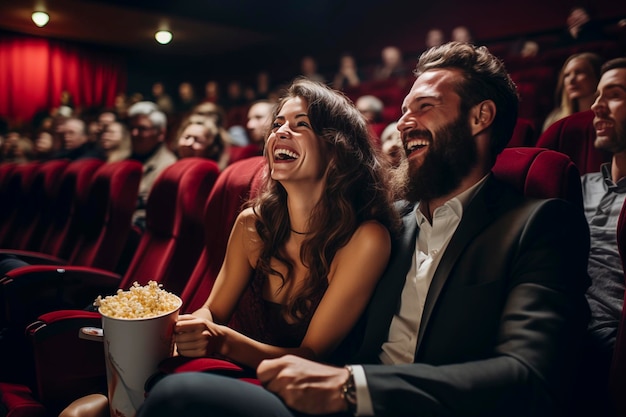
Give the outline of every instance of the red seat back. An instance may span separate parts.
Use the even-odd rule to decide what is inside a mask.
[[[256,193],[260,179],[264,172],[265,159],[259,156],[245,159],[230,165],[221,173],[208,199],[205,211],[205,248],[190,278],[181,295],[184,304],[181,311],[192,311],[200,307],[208,297],[221,266],[224,257],[229,236],[235,220],[245,202]]]
[[[193,270],[204,247],[204,209],[209,195],[219,175],[219,170],[216,162],[203,158],[184,158],[171,165],[162,172],[157,179],[148,198],[146,212],[146,228],[128,269],[120,285],[121,288],[127,289],[136,281],[144,286],[150,280],[158,281],[170,292],[180,294]]]
[[[589,110],[570,115],[554,123],[545,130],[539,137],[535,146],[555,150],[563,153],[569,156],[578,168],[581,174],[600,171],[600,165],[611,160],[611,154],[605,151],[599,150],[594,147],[594,142],[596,137],[593,122],[594,115],[593,111]]]
[[[536,140],[536,131],[533,122],[529,119],[519,117],[517,120],[512,136],[507,145],[507,147],[528,147],[535,146]]]
[[[2,205],[7,205],[4,215],[0,224],[0,248],[6,248],[13,249],[14,239],[20,228],[31,219],[27,216],[34,216],[33,209],[30,203],[31,193],[31,188],[36,174],[40,166],[40,162],[34,161],[21,164],[17,164],[11,173],[6,186],[6,199],[2,201]]]
[[[567,155],[551,150],[534,147],[519,147],[517,148],[505,148],[498,157],[495,165],[492,170],[495,177],[512,185],[527,196],[537,198],[561,198],[569,201],[578,206],[582,209],[582,188],[580,180],[580,172]]]
[[[29,197],[29,206],[24,213],[25,222],[20,222],[19,228],[19,232],[14,238],[12,247],[17,249],[26,250],[38,250],[41,244],[42,239],[50,226],[53,216],[52,208],[56,203],[60,184],[63,172],[69,164],[69,160],[61,159],[57,160],[52,160],[42,163],[34,178]]]
[[[49,209],[52,217],[46,232],[41,241],[38,251],[46,254],[55,256],[61,259],[68,259],[75,246],[79,227],[76,214],[76,208],[86,199],[93,176],[97,170],[105,162],[94,158],[75,160],[69,164],[62,174],[55,203]]]
[[[90,185],[86,201],[77,208],[78,224],[80,234],[73,251],[68,260],[70,265],[85,266],[100,268],[111,271],[115,270],[122,253],[131,228],[131,217],[136,208],[139,184],[142,174],[142,164],[135,160],[124,160],[118,162],[104,163],[96,172]]]

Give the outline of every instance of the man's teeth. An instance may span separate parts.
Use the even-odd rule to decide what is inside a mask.
[[[299,155],[296,153],[292,151],[285,149],[277,149],[274,151],[274,155],[275,159],[283,160],[290,159],[298,159]]]
[[[419,139],[415,140],[410,140],[410,141],[406,143],[405,148],[409,153],[417,149],[428,145],[428,141],[423,139]]]

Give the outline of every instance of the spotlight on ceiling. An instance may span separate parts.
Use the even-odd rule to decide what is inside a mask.
[[[46,25],[49,21],[49,16],[46,12],[40,11],[36,11],[32,13],[32,19],[35,24],[39,27],[42,27]]]
[[[167,44],[172,40],[173,36],[171,32],[167,30],[160,30],[155,33],[155,40],[161,44]]]

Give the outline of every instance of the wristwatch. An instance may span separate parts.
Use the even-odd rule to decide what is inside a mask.
[[[352,414],[356,414],[357,408],[356,387],[354,382],[353,371],[351,366],[344,367],[349,371],[348,377],[341,387],[341,397],[345,402],[347,407],[347,411]]]

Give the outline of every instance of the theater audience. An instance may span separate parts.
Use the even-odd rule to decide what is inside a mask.
[[[598,85],[598,96],[591,108],[595,115],[593,123],[596,132],[595,147],[613,153],[612,162],[601,165],[599,172],[584,174],[582,179],[584,208],[591,232],[591,248],[588,268],[592,283],[586,294],[591,310],[591,318],[585,355],[582,361],[585,370],[579,380],[581,385],[576,396],[578,406],[576,415],[581,417],[590,415],[605,416],[615,415],[608,392],[609,371],[624,299],[624,273],[618,248],[616,235],[619,216],[626,197],[626,58],[618,58],[607,62],[603,65],[601,78]]]
[[[598,83],[600,75],[600,68],[602,64],[602,59],[599,55],[589,52],[585,52],[572,55],[565,61],[560,71],[555,92],[555,98],[558,106],[550,112],[543,123],[543,130],[547,129],[553,123],[571,114],[582,111],[589,110],[595,99],[596,95],[596,87]]]

